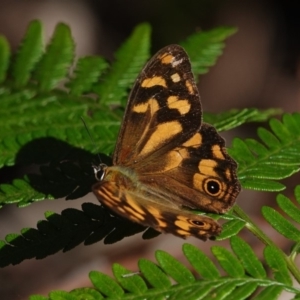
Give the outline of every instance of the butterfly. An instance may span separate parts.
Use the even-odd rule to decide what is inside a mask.
[[[198,210],[211,213],[225,213],[234,205],[236,198],[240,191],[240,185],[236,175],[237,164],[227,153],[225,149],[225,142],[213,126],[202,122],[202,110],[199,93],[191,70],[191,66],[188,55],[180,45],[169,45],[156,53],[145,66],[137,78],[130,94],[113,156],[113,166],[108,166],[102,163],[94,169],[99,180],[92,188],[94,193],[100,202],[118,215],[137,223],[154,229],[159,232],[170,233],[183,238],[193,236],[203,240],[212,239],[221,232],[221,226],[214,220],[207,216],[197,214],[192,210]]]

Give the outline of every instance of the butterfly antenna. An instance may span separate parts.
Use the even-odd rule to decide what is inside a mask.
[[[97,147],[95,141],[92,136],[83,117],[80,117],[88,134],[92,142],[92,143],[96,150]],[[98,150],[97,155],[99,159],[100,163],[101,165],[102,163],[102,161]]]

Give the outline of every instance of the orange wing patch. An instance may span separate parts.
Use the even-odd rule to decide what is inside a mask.
[[[143,148],[140,153],[141,155],[145,155],[160,147],[166,140],[171,138],[182,131],[182,125],[177,121],[173,121],[164,123],[157,125],[156,129],[150,137],[149,139]]]
[[[190,81],[188,80],[187,79],[185,83],[187,90],[188,88],[189,93],[193,95],[195,93],[194,88]]]
[[[168,107],[171,109],[177,109],[181,115],[187,114],[190,111],[191,105],[187,99],[185,99],[179,100],[178,96],[169,96],[167,100]]]
[[[160,56],[159,55],[159,59],[160,59],[162,64],[168,64],[172,63],[172,61],[176,58],[172,55],[170,54],[166,54],[166,53],[164,54]]]
[[[133,108],[133,111],[137,113],[145,113],[147,111],[148,107],[150,107],[151,115],[152,117],[159,109],[159,105],[156,99],[155,98],[151,98],[145,103],[136,104]]]
[[[164,78],[160,76],[156,76],[152,78],[147,78],[142,81],[141,86],[145,88],[150,88],[157,85],[162,86],[166,88],[167,87],[166,82]]]

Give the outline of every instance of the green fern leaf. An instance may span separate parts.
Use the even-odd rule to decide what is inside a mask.
[[[213,125],[219,131],[225,131],[239,126],[245,123],[252,122],[262,122],[268,120],[272,116],[281,114],[282,112],[281,110],[277,109],[260,110],[252,108],[240,109],[242,110],[235,109],[218,114],[214,114],[205,112],[204,115],[204,121],[208,123]]]
[[[155,256],[160,265],[163,270],[177,282],[181,284],[185,284],[192,283],[196,280],[195,279],[193,275],[188,269],[169,254],[163,251],[159,250],[160,251],[156,251]]]
[[[101,300],[105,298],[99,293],[99,292],[94,289],[90,288],[77,288],[79,289],[72,290],[70,293],[70,295],[75,297],[76,299],[77,300]]]
[[[140,259],[138,263],[139,268],[141,272],[148,282],[155,288],[162,289],[166,289],[170,287],[171,283],[169,279],[166,275],[157,265],[150,261],[145,259]]]
[[[94,86],[94,90],[99,96],[101,101],[107,105],[120,105],[126,98],[128,88],[131,87],[138,74],[149,57],[150,39],[150,26],[147,24],[142,24],[137,26],[132,34],[129,38],[115,54],[116,59],[111,68],[110,72],[105,77],[102,82]]]
[[[30,78],[31,72],[41,56],[43,51],[43,44],[42,25],[40,21],[32,21],[29,25],[25,36],[19,48],[13,64],[12,65],[12,72],[14,79],[14,84],[15,88],[20,88],[25,86]]]
[[[228,282],[224,284],[223,283],[222,287],[221,287],[209,295],[210,296],[205,299],[212,299],[212,298],[220,300],[224,299],[228,297],[233,294],[234,290],[235,292],[236,284],[233,282]]]
[[[300,223],[300,209],[295,206],[288,198],[281,194],[279,194],[276,199],[279,206],[290,218],[299,223]]]
[[[51,196],[42,193],[36,190],[31,186],[29,181],[27,177],[25,177],[24,180],[18,179],[13,180],[12,184],[0,184],[0,208],[5,204],[19,203],[18,204],[19,207],[23,207],[29,205],[30,202],[35,201],[40,201],[46,198],[51,199]]]
[[[299,185],[297,186],[296,187],[294,192],[295,196],[295,197],[298,203],[300,204],[300,185]]]
[[[267,299],[266,294],[272,299],[276,299],[284,289],[294,294],[298,294],[299,290],[292,287],[287,281],[285,284],[279,281],[263,278],[255,278],[250,275],[245,277],[245,272],[250,270],[253,275],[262,273],[257,271],[257,264],[254,269],[247,263],[245,265],[247,269],[243,269],[243,265],[239,263],[229,251],[221,247],[213,247],[211,252],[215,252],[219,262],[224,261],[228,264],[238,262],[230,267],[233,271],[236,266],[242,270],[236,272],[232,271],[228,272],[229,276],[220,277],[217,271],[212,271],[216,266],[211,267],[212,262],[206,259],[201,263],[205,264],[209,261],[208,273],[204,265],[200,268],[200,273],[206,273],[208,279],[201,279],[195,280],[189,270],[166,252],[160,251],[156,251],[156,256],[162,269],[155,264],[143,259],[139,261],[139,265],[143,265],[143,269],[147,271],[141,273],[148,283],[147,286],[143,279],[136,273],[132,273],[125,268],[117,264],[113,265],[114,275],[121,285],[116,282],[116,280],[104,274],[94,271],[90,272],[90,277],[93,284],[99,294],[99,300],[104,294],[104,299],[145,299],[143,300],[169,299],[247,299],[255,294],[258,288],[260,288],[259,299]],[[194,246],[186,244],[183,247],[185,253],[188,253],[188,258],[193,267],[197,269],[196,265],[200,264],[204,254]],[[245,260],[249,252],[248,245],[239,242],[233,247],[238,248],[239,255]],[[170,287],[168,276],[172,277],[178,283]],[[243,249],[247,249],[245,253],[239,252]],[[76,293],[80,293],[80,289],[76,289]],[[249,259],[253,258],[251,253]],[[270,264],[274,267],[274,262]],[[69,292],[72,296],[73,291]],[[98,299],[95,293],[95,299]],[[164,283],[160,282],[160,278]],[[154,281],[154,285],[150,284]]]
[[[264,217],[271,226],[277,231],[287,238],[294,241],[299,242],[300,242],[300,230],[299,230],[274,209],[266,206],[265,205],[262,209],[262,213]]]
[[[0,36],[0,83],[2,83],[6,78],[7,74],[7,70],[9,66],[10,50],[10,48],[8,42],[6,38],[2,36]],[[1,92],[3,92],[2,90]]]
[[[124,296],[124,292],[123,290],[118,283],[107,275],[104,274],[96,271],[91,271],[89,275],[90,278],[95,288],[102,293],[108,297],[109,297],[113,299],[122,299],[123,294]]]
[[[245,284],[241,286],[236,288],[233,293],[229,294],[228,296],[223,299],[228,300],[240,300],[247,299],[256,291],[258,284],[254,282],[248,282],[250,283],[245,283]]]
[[[201,251],[196,247],[190,244],[184,244],[183,247],[183,252],[190,263],[193,267],[203,278],[203,279],[212,280],[216,279],[220,277],[219,271],[218,270],[210,259]]]
[[[212,246],[211,250],[213,254],[217,259],[222,268],[228,273],[230,277],[234,277],[238,278],[243,277],[245,273],[242,265],[239,261],[231,252],[224,248],[219,246]]]
[[[99,110],[94,112],[92,120],[88,123],[88,127],[90,131],[92,136],[99,137],[99,140],[97,140],[97,149],[95,149],[95,145],[89,144],[90,151],[100,153],[98,152],[104,153],[109,155],[113,152],[120,127],[120,123],[122,119],[123,111],[116,111],[110,112],[106,110]],[[88,146],[88,144],[85,145]]]
[[[46,199],[55,199],[63,197],[67,199],[76,199],[82,197],[90,192],[92,186],[96,180],[93,174],[91,164],[96,158],[88,152],[70,147],[68,144],[60,142],[56,140],[47,139],[45,140],[36,140],[36,142],[29,143],[19,154],[19,159],[23,163],[34,164],[44,164],[48,163],[48,166],[40,166],[40,174],[29,174],[23,179],[16,179],[10,184],[6,184],[0,185],[0,205],[15,203],[20,207],[26,206],[32,203]],[[67,153],[68,161],[66,158]]]
[[[110,215],[109,211],[103,207],[90,203],[84,203],[81,210],[69,208],[62,211],[61,215],[51,212],[45,212],[46,220],[39,221],[37,224],[37,229],[31,228],[25,228],[21,230],[21,234],[8,234],[4,241],[0,241],[0,268],[12,264],[17,264],[24,260],[35,257],[39,259],[43,258],[62,250],[66,252],[82,243],[91,244],[104,239],[104,243],[114,243],[122,239],[127,236],[133,235],[145,230],[146,228],[135,223]]]
[[[74,58],[74,50],[75,46],[71,34],[69,27],[64,24],[58,24],[55,30],[54,34],[50,43],[47,47],[46,52],[41,59],[36,67],[33,78],[38,82],[40,92],[47,92],[54,88],[67,74],[70,66]]]
[[[35,153],[39,152],[38,157],[46,155],[40,151],[41,145],[35,148],[31,147],[39,143],[46,143],[46,140],[37,140],[40,138],[52,137],[58,139],[68,141],[69,145],[77,146],[81,148],[85,147],[93,152],[97,151],[87,134],[85,129],[80,120],[81,116],[85,115],[89,107],[83,103],[77,103],[71,100],[66,97],[49,96],[44,100],[32,104],[30,99],[23,105],[14,109],[14,107],[7,109],[7,113],[14,117],[10,117],[6,114],[2,119],[9,128],[0,132],[0,165],[13,165],[16,159],[19,160],[20,153],[22,153],[22,159],[29,157],[35,157]],[[104,149],[112,149],[116,140],[112,141],[112,132],[108,133],[110,129],[102,130],[98,127],[97,131],[105,138],[105,133],[109,137],[105,145]],[[112,128],[117,132],[117,127],[115,117],[111,113],[106,112],[106,117],[96,122],[103,124],[111,116],[113,116],[111,119]],[[62,142],[51,140],[53,144],[60,144],[60,147],[51,147],[57,152],[63,153],[68,144]],[[31,111],[20,116],[21,111],[26,109]],[[31,148],[32,152],[25,155],[25,151],[29,150]],[[48,153],[50,148],[45,149]],[[3,116],[0,111],[0,118]],[[101,115],[105,115],[104,110]],[[59,104],[60,101],[63,105]],[[60,111],[58,114],[58,108]]]
[[[193,73],[196,75],[207,73],[209,67],[213,66],[218,58],[222,53],[222,51],[225,46],[224,42],[228,37],[232,35],[236,32],[236,28],[230,27],[221,27],[207,31],[198,32],[193,35],[189,36],[184,42],[180,43],[185,49],[188,53],[192,64]]]
[[[71,294],[64,291],[59,290],[55,290],[57,291],[54,291],[49,294],[49,298],[52,300],[78,300],[75,296],[71,295]]]
[[[239,231],[243,229],[245,225],[245,223],[243,220],[235,219],[234,219],[227,222],[222,226],[222,230],[221,234],[216,238],[219,240],[223,240],[236,235],[240,232]]]
[[[104,59],[100,57],[82,57],[84,58],[79,58],[76,66],[75,73],[74,71],[75,76],[71,80],[66,86],[70,89],[70,93],[75,96],[79,96],[86,92],[91,92],[93,84],[97,82],[101,74],[107,69],[108,65]]]
[[[263,128],[258,129],[258,136],[262,139],[263,143],[251,139],[247,139],[243,141],[239,139],[234,139],[232,148],[227,151],[239,162],[238,176],[241,183],[244,188],[269,191],[278,191],[284,189],[284,185],[275,181],[290,176],[300,170],[300,130],[295,131],[291,125],[300,121],[300,114],[295,113],[291,115],[285,114],[282,119],[282,122],[270,120],[270,126],[274,132],[271,132]],[[284,131],[285,137],[280,138]]]
[[[118,264],[113,264],[113,266],[112,270],[115,277],[119,283],[123,288],[124,289],[130,292],[138,295],[142,295],[147,291],[147,287],[146,284],[142,278],[136,274],[133,273],[122,266]]]
[[[264,250],[264,256],[267,263],[272,270],[274,275],[274,277],[277,281],[287,285],[292,285],[292,281],[289,274],[287,266],[286,261],[282,255],[282,254],[276,247],[267,245]]]
[[[42,296],[38,295],[33,295],[29,297],[29,300],[49,300],[49,298],[47,297]]]
[[[282,287],[278,286],[269,286],[259,293],[255,298],[255,300],[268,300],[272,299],[277,300],[280,295],[283,289]]]
[[[282,216],[279,212],[274,209],[266,206],[262,208],[262,213],[267,221],[274,229],[287,238],[293,241],[300,242],[300,230],[293,225],[292,222]],[[281,209],[295,222],[300,223],[300,219],[299,217],[300,213],[300,209],[288,198],[281,194],[278,194],[276,198],[278,204]],[[295,189],[295,196],[298,202],[299,200],[299,185]]]
[[[223,286],[223,283],[213,281],[211,282],[203,282],[201,285],[194,287],[192,291],[190,290],[184,290],[185,294],[183,298],[184,299],[189,299],[190,296],[195,298],[192,299],[212,299],[210,298],[215,296],[214,295],[215,289],[220,288]],[[176,299],[176,295],[175,293],[173,299]]]
[[[254,252],[250,246],[240,238],[238,236],[235,236],[231,237],[230,242],[232,249],[239,259],[247,273],[251,276],[258,279],[260,278],[262,279],[266,278],[266,272],[261,263],[256,256]]]

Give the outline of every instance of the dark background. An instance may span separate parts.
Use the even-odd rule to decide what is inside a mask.
[[[101,55],[112,60],[114,52],[130,34],[135,25],[141,22],[149,22],[152,26],[152,53],[167,44],[179,42],[197,30],[207,30],[219,26],[238,26],[238,32],[227,41],[224,53],[209,73],[200,78],[200,93],[205,111],[218,112],[233,108],[256,107],[260,108],[279,107],[288,112],[299,111],[300,105],[299,63],[300,45],[300,2],[292,1],[282,1],[194,0],[188,1],[170,0],[162,1],[154,0],[150,1],[116,0],[105,1],[87,0],[59,0],[37,1],[0,0],[0,34],[5,35],[15,50],[24,34],[29,21],[35,19],[43,20],[46,35],[49,39],[57,22],[65,22],[70,26],[76,43],[78,56],[93,54]],[[137,259],[141,257],[154,259],[154,250],[163,249],[184,261],[181,249],[182,240],[169,235],[163,235],[151,241],[142,241],[139,234],[110,247],[100,243],[87,247],[81,246],[65,254],[59,253],[41,261],[32,260],[26,261],[17,266],[11,266],[0,270],[0,299],[27,299],[29,294],[38,293],[46,294],[53,289],[62,289],[66,290],[89,285],[88,274],[89,270],[98,270],[109,274],[112,262],[119,262],[133,271],[137,270]],[[35,227],[37,220],[43,219],[43,212],[50,210],[59,212],[66,207],[80,207],[81,202],[89,201],[96,202],[95,197],[91,194],[81,201],[44,201],[26,208],[4,207],[0,212],[0,239],[4,238],[7,233],[18,232],[24,227]],[[259,210],[262,201],[273,202],[276,195],[242,191],[237,202],[271,235],[275,234],[262,220]],[[246,232],[242,235],[261,255],[262,245],[252,236]],[[191,238],[189,241],[209,252],[210,242],[205,243]],[[252,128],[246,126],[240,135],[245,136],[253,135]],[[282,244],[283,248],[287,247],[281,237],[276,237],[277,242]],[[290,185],[294,186],[297,182],[293,180]]]

